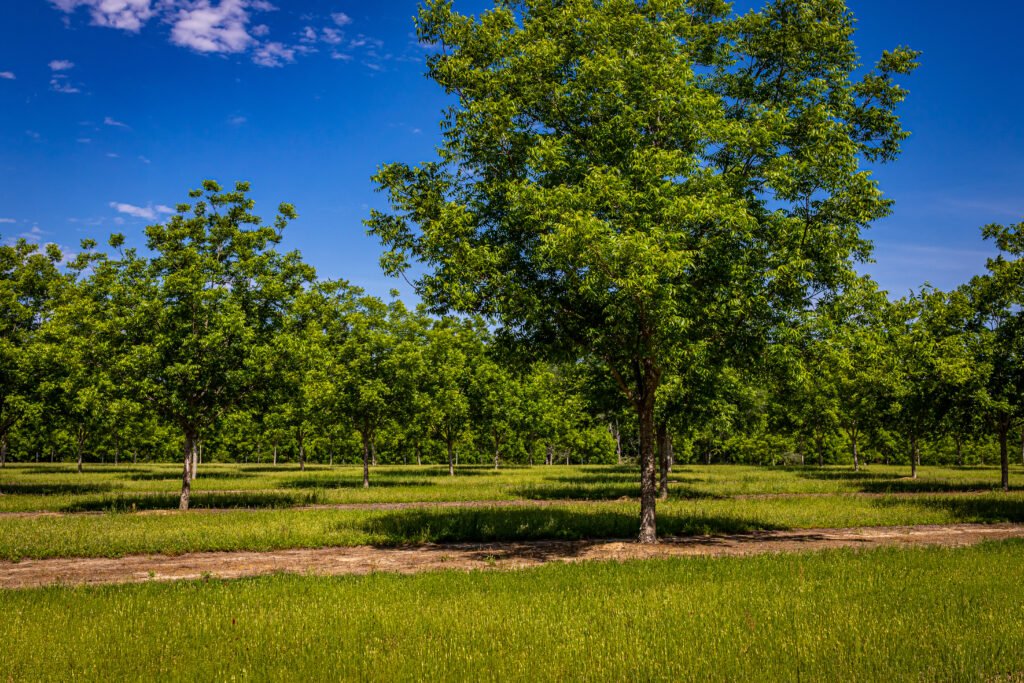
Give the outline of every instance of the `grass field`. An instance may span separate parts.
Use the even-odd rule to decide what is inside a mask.
[[[250,580],[0,592],[0,680],[762,680],[1019,681],[1024,673],[1023,620],[1018,570],[1024,560],[1024,543],[1007,542],[960,549],[845,551],[732,559],[694,559],[550,566],[521,572],[433,573],[407,577],[388,575],[334,578],[276,576]]]
[[[361,489],[359,468],[311,468],[304,472],[281,468],[216,465],[205,468],[195,500],[198,506],[224,509],[164,514],[143,514],[137,511],[175,508],[175,470],[169,466],[95,468],[82,475],[43,465],[7,467],[0,480],[2,510],[104,511],[108,513],[0,517],[0,559],[71,557],[109,557],[140,553],[178,554],[197,551],[263,550],[372,544],[394,545],[430,542],[629,538],[636,533],[638,511],[636,474],[623,467],[597,467],[465,468],[453,480],[440,468],[378,468],[370,491]],[[677,467],[670,499],[659,505],[659,534],[668,535],[731,533],[754,530],[985,522],[1024,522],[1024,492],[993,492],[994,470],[923,468],[919,480],[906,479],[904,469],[876,467],[860,473],[838,468],[773,469],[746,467]],[[302,508],[311,504],[411,502],[494,501],[481,508],[430,508],[397,510]],[[503,501],[543,501],[544,507],[502,507]],[[1013,481],[1024,479],[1016,470]]]

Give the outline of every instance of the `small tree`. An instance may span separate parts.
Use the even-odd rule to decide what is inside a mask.
[[[147,227],[147,246],[152,256],[142,256],[128,249],[120,262],[125,294],[117,325],[122,329],[119,370],[121,380],[130,384],[142,403],[178,427],[185,440],[180,509],[189,509],[193,463],[201,437],[229,410],[249,400],[267,381],[276,360],[272,338],[282,327],[291,302],[315,276],[311,268],[302,263],[297,253],[280,254],[275,250],[286,224],[297,216],[292,205],[282,203],[274,225],[266,225],[253,213],[254,201],[247,196],[249,184],[238,182],[234,191],[224,192],[215,181],[204,181],[203,188],[189,193],[192,204],[180,204],[168,222]]]

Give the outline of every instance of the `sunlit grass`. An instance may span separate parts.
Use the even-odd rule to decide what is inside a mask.
[[[323,578],[279,576],[246,580],[0,592],[0,680],[560,680],[825,681],[1018,680],[1024,666],[1018,568],[1024,563],[1024,543],[1008,542],[963,549],[836,551],[817,554],[547,566],[529,571]]]

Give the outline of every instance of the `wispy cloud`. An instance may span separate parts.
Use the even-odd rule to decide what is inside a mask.
[[[42,230],[37,226],[34,226],[29,230],[21,233],[17,236],[29,242],[38,243],[44,235],[49,234]]]
[[[12,218],[0,218],[0,224],[12,224],[17,223],[17,220]]]
[[[144,164],[149,165],[152,163],[150,159],[144,156],[140,155],[137,159]]]
[[[126,123],[116,120],[111,117],[105,117],[103,122],[106,126],[123,128],[127,129],[131,128]]]
[[[270,42],[259,47],[253,54],[253,62],[260,66],[269,67],[280,67],[288,63],[293,63],[295,60],[296,49],[285,45],[279,42]]]
[[[13,72],[9,71],[2,71],[0,74],[0,79],[5,80],[15,80],[16,76]]]
[[[352,18],[347,14],[343,12],[337,12],[331,14],[331,18],[337,26],[343,27],[352,24],[353,22]]]
[[[168,214],[175,213],[173,209],[164,205],[158,205],[154,207],[153,205],[141,206],[118,202],[110,202],[110,207],[119,213],[133,217],[151,220],[156,218],[158,214]]]
[[[157,13],[151,0],[51,0],[52,4],[67,14],[72,14],[80,8],[86,8],[94,25],[119,29],[131,32],[137,32]],[[163,0],[158,0],[159,4],[165,4]]]
[[[75,94],[80,92],[79,88],[71,83],[66,72],[70,71],[75,66],[73,62],[61,59],[49,61],[48,65],[52,73],[50,84],[50,89],[55,92],[67,94]]]
[[[233,126],[239,126],[243,125],[248,122],[246,116],[237,115],[229,118],[228,123]]]

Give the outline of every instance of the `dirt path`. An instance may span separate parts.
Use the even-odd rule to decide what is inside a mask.
[[[1024,525],[966,525],[770,531],[724,536],[708,536],[663,540],[658,546],[644,546],[624,541],[534,542],[432,545],[402,548],[359,547],[287,550],[271,552],[198,553],[178,556],[144,555],[110,559],[58,559],[25,561],[18,563],[0,562],[0,589],[17,589],[56,585],[90,585],[197,579],[207,577],[228,579],[284,572],[319,575],[360,575],[378,571],[405,574],[447,569],[452,570],[521,569],[552,562],[611,561],[690,556],[734,556],[764,553],[799,552],[836,548],[866,549],[887,546],[966,546],[990,540],[1024,538]]]

